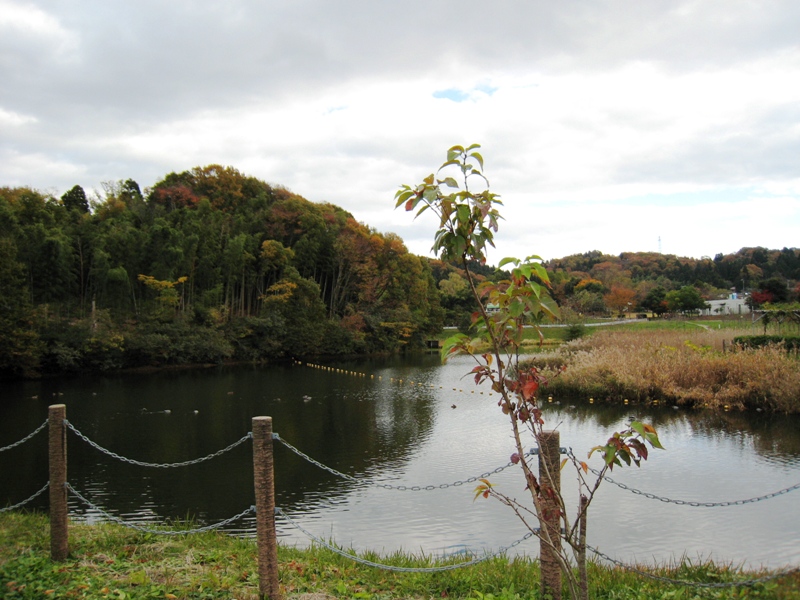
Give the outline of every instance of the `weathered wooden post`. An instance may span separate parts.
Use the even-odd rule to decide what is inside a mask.
[[[254,467],[254,476],[258,556],[259,594],[262,599],[278,600],[280,596],[278,579],[277,538],[275,524],[274,470],[272,433],[272,417],[253,417],[252,422]]]
[[[581,494],[580,499],[579,536],[579,555],[578,559],[580,596],[581,600],[589,600],[588,583],[588,578],[586,558],[587,515],[589,500],[587,496]]]
[[[541,585],[542,597],[557,600],[562,599],[562,591],[561,571],[556,551],[561,548],[560,520],[559,516],[560,508],[556,498],[560,493],[560,431],[543,431],[539,441],[539,482],[543,493],[542,503],[544,514],[544,523],[552,546],[540,538],[540,553]],[[553,493],[547,493],[549,487]]]
[[[67,558],[69,549],[68,544],[68,524],[67,491],[66,487],[67,477],[67,459],[66,436],[66,407],[63,403],[49,406],[48,420],[49,424],[49,485],[50,513],[50,537],[51,557],[52,561],[62,561]]]

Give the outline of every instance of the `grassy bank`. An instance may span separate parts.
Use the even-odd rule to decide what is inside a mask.
[[[254,542],[210,533],[179,537],[167,537],[141,533],[114,524],[70,526],[70,558],[62,564],[49,561],[48,523],[45,516],[19,513],[1,513],[0,518],[0,597],[7,599],[74,598],[95,599],[133,599],[156,598],[253,600],[259,596]],[[413,599],[458,598],[481,600],[505,600],[539,598],[538,564],[525,558],[496,558],[470,567],[437,573],[394,573],[357,564],[323,548],[303,549],[279,547],[281,589],[287,598],[318,600],[329,598]],[[800,598],[800,574],[796,573],[748,588],[727,588],[707,590],[670,585],[618,570],[591,564],[590,568],[591,598],[623,600],[682,598],[757,598],[783,600]],[[745,573],[731,566],[685,560],[678,564],[658,569],[654,574],[685,580],[711,583],[751,579],[764,573]],[[384,557],[371,555],[366,558],[399,566],[426,567],[435,564],[426,558],[400,553]]]
[[[555,353],[543,355],[535,361],[552,368],[566,365],[566,371],[552,381],[551,391],[612,401],[627,399],[640,401],[657,400],[675,404],[719,408],[758,408],[788,413],[800,413],[800,363],[795,355],[775,346],[752,350],[730,351],[736,329],[692,326],[669,328],[655,328],[643,323],[641,327],[622,330],[599,330],[584,338],[561,346]]]

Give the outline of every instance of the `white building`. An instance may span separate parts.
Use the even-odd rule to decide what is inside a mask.
[[[748,314],[751,312],[749,307],[746,303],[746,299],[743,295],[732,294],[726,299],[706,301],[710,308],[701,311],[701,315],[712,316],[739,315]]]

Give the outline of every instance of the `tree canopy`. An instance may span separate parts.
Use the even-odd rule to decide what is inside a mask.
[[[471,258],[460,264],[447,256],[431,259],[410,254],[398,235],[379,232],[333,204],[312,202],[280,186],[272,185],[227,166],[211,165],[169,174],[144,191],[134,179],[104,182],[101,191],[89,194],[77,184],[58,198],[29,187],[0,188],[0,244],[4,311],[0,318],[0,376],[189,362],[218,362],[224,360],[265,360],[304,355],[390,352],[417,346],[447,323],[466,330],[477,307],[467,284],[467,269],[477,282],[507,280],[509,273]],[[666,295],[690,286],[705,300],[745,288],[765,303],[796,299],[800,277],[800,250],[745,248],[734,254],[695,259],[652,253],[623,253],[616,257],[595,251],[548,261],[555,300],[578,313],[606,314],[644,309],[659,313],[669,310]]]

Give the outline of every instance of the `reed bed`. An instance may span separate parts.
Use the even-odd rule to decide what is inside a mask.
[[[800,363],[796,352],[788,352],[780,346],[744,350],[735,348],[732,343],[735,332],[729,330],[699,329],[635,331],[600,331],[591,336],[562,345],[556,352],[535,357],[532,362],[552,371],[564,365],[567,369],[551,381],[551,390],[572,395],[585,395],[610,401],[661,401],[679,405],[734,409],[756,408],[787,413],[800,413]]]

